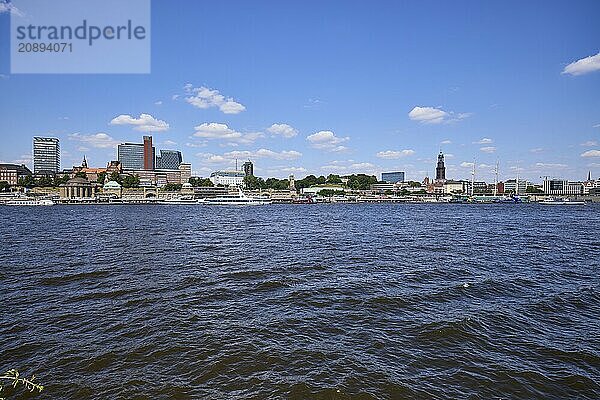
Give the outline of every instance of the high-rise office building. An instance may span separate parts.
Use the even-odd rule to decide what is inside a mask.
[[[445,175],[446,170],[444,160],[444,156],[441,150],[438,156],[436,170],[436,181],[442,181],[446,180],[446,173]]]
[[[381,180],[384,182],[388,183],[392,183],[392,184],[400,182],[404,182],[405,178],[405,173],[403,172],[383,172],[381,175]]]
[[[124,170],[153,170],[155,167],[155,149],[152,145],[152,136],[144,136],[144,143],[126,143],[118,145],[118,160],[121,164]]]
[[[59,139],[55,138],[37,137],[33,137],[33,154],[34,174],[56,174],[60,169],[60,148]]]
[[[155,149],[152,145],[152,136],[144,136],[143,139],[143,170],[155,170]]]
[[[243,169],[245,176],[253,176],[253,163],[249,160],[243,164]]]
[[[170,169],[175,170],[179,168],[179,166],[182,162],[182,154],[180,151],[172,150],[160,150],[160,155],[156,159],[156,169]]]
[[[118,160],[121,164],[123,170],[140,170],[144,169],[144,145],[137,143],[125,143],[118,145]]]

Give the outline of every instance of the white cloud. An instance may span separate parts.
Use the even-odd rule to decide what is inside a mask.
[[[379,158],[388,159],[396,159],[401,158],[406,156],[410,156],[415,154],[415,151],[411,149],[404,149],[406,150],[396,151],[392,150],[382,151],[379,152],[375,155]]]
[[[215,164],[227,162],[237,159],[248,159],[265,158],[279,160],[294,160],[301,157],[303,153],[293,150],[284,150],[279,152],[262,148],[255,151],[233,151],[225,153],[222,155],[216,155],[208,153],[201,153],[197,155],[203,158],[205,162]]]
[[[173,141],[169,140],[165,140],[163,143],[163,145],[168,146],[172,146],[177,145],[177,143]]]
[[[221,94],[218,90],[208,88],[203,86],[195,89],[191,84],[185,84],[184,89],[187,94],[186,101],[190,104],[201,109],[207,109],[213,107],[217,107],[222,112],[226,114],[237,114],[242,112],[246,109],[245,106],[237,102],[231,97],[227,98]]]
[[[189,142],[185,144],[187,147],[194,148],[198,148],[205,147],[209,144],[205,141],[203,141],[199,143],[193,143]]]
[[[408,115],[411,120],[427,124],[438,124],[443,122],[448,118],[449,114],[443,110],[431,107],[422,107],[416,106],[410,111]]]
[[[453,143],[449,140],[444,140],[440,143],[443,144],[450,144]]]
[[[290,173],[303,173],[307,172],[307,169],[303,167],[284,167],[286,168],[281,168],[282,173],[283,172]]]
[[[595,124],[594,126],[593,124],[593,128],[600,128],[600,124]]]
[[[481,151],[485,153],[494,153],[496,151],[496,147],[491,146],[487,146],[485,147],[481,147],[480,150]]]
[[[87,135],[83,135],[78,133],[68,135],[69,139],[82,143],[83,147],[88,146],[95,148],[115,148],[120,142],[114,139],[106,133],[100,133]]]
[[[157,101],[153,104],[157,105],[161,105],[164,103],[160,100],[158,101]]]
[[[13,160],[12,163],[21,165],[22,164],[27,165],[31,165],[32,163],[32,158],[33,158],[31,154],[24,154],[18,159]]]
[[[536,167],[543,168],[549,168],[560,169],[568,167],[566,164],[554,163],[541,163],[539,162],[535,164]]]
[[[600,150],[590,150],[581,154],[581,157],[600,157]]]
[[[227,145],[246,144],[250,144],[259,138],[264,137],[264,134],[259,132],[243,133],[234,130],[230,128],[225,124],[212,122],[214,123],[204,123],[195,127],[195,132],[192,136],[207,139],[224,140],[228,142]]]
[[[569,74],[575,76],[581,75],[600,70],[600,51],[598,54],[580,59],[576,61],[571,63],[564,68],[562,74]]]
[[[485,137],[480,140],[472,143],[477,144],[489,144],[493,143],[493,140],[490,138],[485,138]]]
[[[533,148],[529,150],[531,151],[529,152],[534,153],[539,153],[545,150],[542,148]]]
[[[472,168],[474,164],[473,162],[462,162],[460,165],[461,167],[466,168]]]
[[[437,124],[455,122],[466,118],[472,115],[471,113],[462,113],[446,112],[440,108],[415,106],[408,114],[409,118],[414,121],[424,124]]]
[[[298,132],[296,129],[291,126],[287,124],[274,124],[270,126],[272,127],[267,128],[267,131],[273,135],[271,136],[281,136],[285,138],[291,138],[297,136]]]
[[[376,175],[378,172],[378,167],[372,163],[366,162],[355,162],[352,160],[348,160],[346,161],[333,161],[326,165],[321,166],[320,169],[328,173],[345,174],[362,173]]]
[[[598,144],[598,142],[593,140],[592,140],[581,143],[581,146],[590,147],[597,146]]]
[[[143,132],[160,132],[168,130],[170,127],[168,123],[162,120],[158,120],[151,115],[142,113],[138,118],[123,114],[116,117],[109,123],[112,125],[133,125],[135,130]]]
[[[342,152],[348,150],[347,146],[340,145],[345,142],[346,142],[351,138],[347,137],[340,137],[336,136],[332,131],[320,131],[310,135],[306,138],[314,148],[333,152]]]

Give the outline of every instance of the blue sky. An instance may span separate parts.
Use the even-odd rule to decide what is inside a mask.
[[[405,170],[409,179],[418,180],[434,175],[435,157],[441,148],[447,154],[448,178],[470,178],[471,164],[475,160],[478,179],[493,180],[492,167],[498,160],[501,179],[524,177],[539,182],[541,175],[583,180],[590,169],[595,177],[600,177],[600,6],[599,1],[338,1],[156,1],[152,1],[152,61],[150,74],[96,75],[9,74],[9,12],[0,10],[0,162],[30,162],[33,135],[46,135],[61,138],[63,168],[79,165],[84,153],[92,166],[103,166],[116,156],[115,144],[126,141],[140,141],[143,134],[152,134],[158,149],[179,149],[198,175],[207,176],[212,170],[233,167],[236,159],[254,161],[257,176],[315,175]]]

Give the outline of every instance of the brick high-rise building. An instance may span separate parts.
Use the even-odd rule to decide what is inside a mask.
[[[155,170],[155,150],[152,144],[152,136],[143,136],[143,146],[144,150],[143,157],[143,170]]]

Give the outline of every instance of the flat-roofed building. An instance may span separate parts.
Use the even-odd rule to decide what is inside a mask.
[[[180,151],[174,150],[160,150],[160,156],[157,156],[156,161],[156,169],[169,169],[173,170],[178,169],[180,165],[183,161],[182,154]]]
[[[10,186],[18,185],[19,179],[26,176],[31,176],[32,174],[31,170],[24,165],[10,164],[0,164],[0,182],[7,182]]]
[[[192,175],[192,165],[189,163],[180,163],[179,168],[178,168],[180,172],[180,179],[182,184],[188,183]]]
[[[216,171],[211,174],[209,179],[215,186],[219,185],[228,186],[243,186],[245,174],[244,171],[230,170],[219,170],[221,171]]]
[[[34,174],[45,175],[53,175],[59,172],[60,168],[60,146],[59,139],[55,138],[41,137],[33,137],[33,154]]]
[[[140,170],[144,169],[144,145],[137,143],[124,143],[118,145],[117,156],[119,162],[124,170]]]
[[[584,186],[582,182],[572,182],[567,180],[555,179],[546,179],[543,183],[543,190],[545,194],[552,195],[579,195],[583,194]]]
[[[384,182],[392,184],[400,182],[404,182],[405,178],[405,172],[397,171],[399,172],[383,172],[381,175],[381,180]]]

